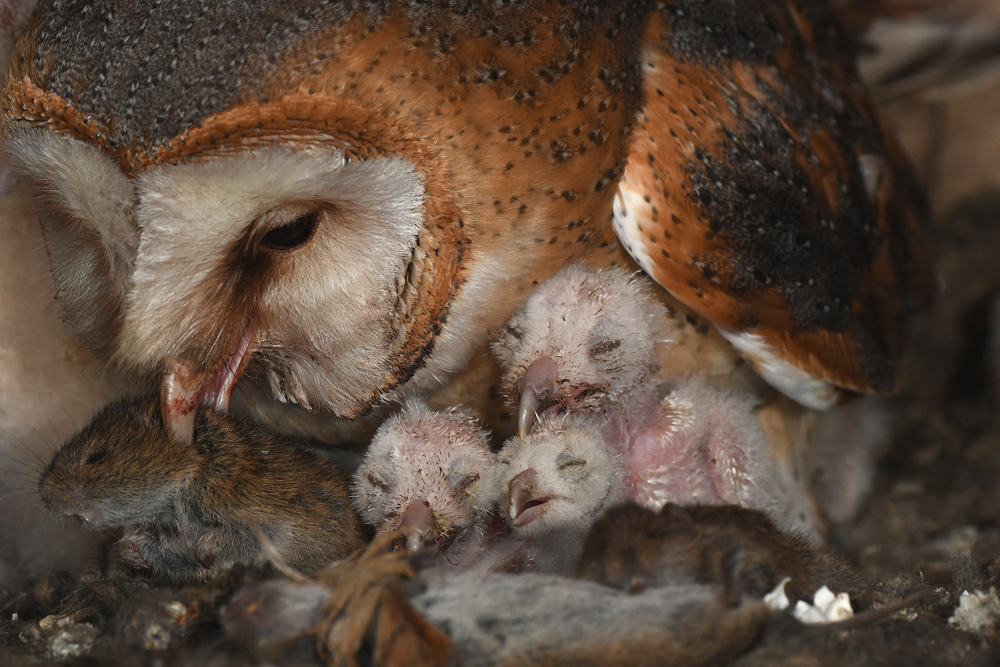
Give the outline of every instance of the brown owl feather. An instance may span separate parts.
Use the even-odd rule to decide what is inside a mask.
[[[834,398],[822,382],[864,392],[891,393],[896,383],[895,365],[907,315],[927,298],[931,288],[929,267],[920,238],[925,205],[903,158],[855,73],[846,38],[837,28],[835,16],[820,3],[789,3],[785,8],[765,2],[746,2],[729,8],[668,2],[648,22],[642,55],[645,98],[632,139],[630,158],[619,187],[615,218],[617,233],[642,267],[673,294],[714,322],[764,378],[811,407],[829,405]]]
[[[825,1],[631,0],[515,3],[302,2],[295,13],[279,2],[211,4],[172,0],[156,5],[112,0],[49,0],[39,3],[16,50],[0,102],[4,140],[17,172],[35,187],[63,316],[81,339],[132,377],[162,382],[167,419],[182,440],[199,401],[222,409],[243,374],[261,386],[263,400],[301,406],[309,416],[284,415],[275,426],[331,441],[343,437],[335,419],[360,417],[390,398],[437,391],[463,371],[534,286],[575,258],[605,256],[612,223],[639,264],[681,301],[715,324],[768,381],[809,406],[829,406],[836,385],[863,391],[892,391],[903,326],[925,296],[929,273],[918,238],[922,209],[908,170],[854,72],[850,45]],[[251,406],[262,419],[276,410]]]

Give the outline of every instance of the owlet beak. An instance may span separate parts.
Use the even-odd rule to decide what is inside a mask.
[[[555,392],[558,375],[558,365],[549,357],[540,357],[530,364],[516,385],[520,391],[518,411],[518,432],[521,437],[525,437],[530,431],[537,418],[542,399],[549,396]]]
[[[436,533],[433,515],[429,508],[429,504],[424,499],[418,499],[411,502],[400,518],[400,522],[397,529],[405,538],[407,551],[413,552],[419,550],[424,544],[432,541]]]
[[[513,525],[517,527],[523,526],[540,517],[547,509],[548,497],[540,493],[537,472],[533,467],[523,471],[509,481],[509,516]]]

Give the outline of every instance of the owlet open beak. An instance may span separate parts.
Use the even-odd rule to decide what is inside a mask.
[[[521,527],[535,520],[547,511],[549,498],[539,492],[538,475],[534,467],[523,471],[510,480],[508,493],[509,499],[509,516],[512,523],[515,527]]]

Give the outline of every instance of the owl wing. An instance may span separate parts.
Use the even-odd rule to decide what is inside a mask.
[[[737,3],[680,1],[665,4],[651,19],[642,43],[643,101],[614,204],[614,227],[620,241],[645,271],[676,297],[709,319],[767,381],[810,408],[826,409],[836,400],[838,386],[866,393],[889,393],[896,387],[896,361],[907,316],[930,297],[931,273],[920,235],[926,208],[905,160],[855,73],[849,45],[823,3],[746,0]]]

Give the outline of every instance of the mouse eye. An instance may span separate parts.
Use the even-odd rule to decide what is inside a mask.
[[[107,453],[103,451],[98,451],[88,456],[85,462],[87,464],[95,464],[103,460],[107,455]]]
[[[386,493],[390,492],[390,487],[388,483],[378,477],[373,473],[368,473],[366,480],[373,486],[378,488],[382,491]]]
[[[457,486],[457,493],[463,493],[476,482],[480,479],[480,475],[477,473],[472,473],[466,476],[462,480]]]

